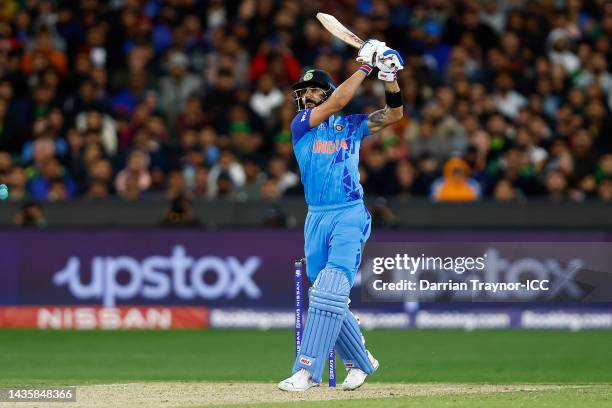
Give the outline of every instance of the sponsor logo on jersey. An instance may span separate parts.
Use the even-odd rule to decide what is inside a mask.
[[[318,139],[314,141],[312,151],[313,153],[332,154],[341,149],[349,149],[345,138],[341,138],[343,139],[338,139],[334,141],[323,141]]]
[[[312,360],[306,357],[302,356],[300,358],[300,363],[307,366],[311,366],[312,364]]]
[[[336,132],[342,132],[344,130],[344,126],[340,124],[336,124],[334,128]]]

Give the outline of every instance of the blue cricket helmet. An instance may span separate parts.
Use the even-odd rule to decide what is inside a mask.
[[[303,92],[308,88],[319,88],[323,90],[325,94],[325,99],[327,99],[336,88],[336,84],[331,77],[326,71],[318,69],[306,69],[303,74],[300,81],[292,85],[294,99],[297,105],[298,111],[304,110],[305,108],[303,97]]]

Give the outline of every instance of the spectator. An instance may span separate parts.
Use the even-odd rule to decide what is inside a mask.
[[[167,182],[167,186],[166,197],[170,199],[175,199],[178,197],[182,197],[185,195],[186,191],[185,179],[182,172],[178,170],[174,170],[169,173]]]
[[[428,196],[431,192],[431,185],[439,177],[438,162],[433,156],[426,152],[418,156],[417,163],[418,174],[413,187],[415,194],[423,196]]]
[[[184,110],[183,108],[177,116],[177,133],[180,133],[185,130],[188,129],[196,130],[201,128],[207,124],[207,119],[204,113],[201,100],[196,94],[191,94],[186,98]]]
[[[235,190],[235,186],[231,176],[228,172],[222,171],[216,179],[216,183],[215,188],[216,198],[223,200],[232,201],[237,198]]]
[[[250,72],[250,76],[251,80],[257,82],[261,76],[268,72],[273,74],[278,85],[283,86],[287,86],[297,81],[300,75],[300,67],[299,63],[293,56],[291,51],[285,47],[272,44],[270,40],[262,43],[257,54],[256,53],[251,61]]]
[[[266,176],[262,171],[261,166],[254,157],[247,157],[243,160],[243,164],[245,176],[245,183],[238,190],[238,195],[241,200],[247,200],[259,197],[260,192],[263,184],[266,180]]]
[[[268,166],[268,170],[269,178],[276,181],[279,192],[281,195],[287,190],[293,187],[299,183],[299,179],[297,175],[289,170],[287,161],[283,158],[279,156],[274,156],[270,161]]]
[[[56,130],[49,126],[48,121],[42,119],[36,121],[33,126],[33,132],[34,140],[26,142],[23,146],[21,157],[24,162],[28,163],[32,161],[36,147],[36,145],[46,144],[53,145],[52,151],[54,156],[65,156],[67,152],[67,145],[64,139],[60,138]]]
[[[113,97],[111,102],[113,111],[117,114],[123,114],[130,115],[136,107],[145,98],[146,82],[146,78],[144,73],[138,72],[131,72],[129,77],[128,84],[126,87],[120,89]],[[92,97],[88,94],[94,92],[93,83],[90,85],[92,89],[87,91],[86,98],[91,101]]]
[[[10,102],[6,99],[0,98],[0,149],[14,151],[18,149],[19,143],[18,129],[15,126],[9,115]]]
[[[262,184],[260,188],[260,196],[263,200],[270,201],[274,201],[278,200],[281,196],[280,189],[277,181],[273,179],[269,179]]]
[[[56,158],[49,158],[39,162],[27,169],[28,177],[27,187],[29,196],[36,200],[48,200],[63,199],[71,197],[76,193],[76,185],[66,170]]]
[[[601,200],[608,203],[612,202],[612,178],[606,178],[602,180],[601,180],[598,186],[598,195]]]
[[[287,88],[308,67],[324,68],[339,82],[356,68],[349,48],[331,38],[313,17],[311,3],[242,0],[237,3],[214,1],[207,3],[205,17],[194,11],[193,1],[178,5],[165,1],[153,1],[81,2],[78,7],[50,2],[9,2],[9,12],[0,18],[0,151],[10,153],[12,161],[1,160],[0,178],[11,184],[11,199],[35,194],[40,200],[87,197],[141,199],[170,190],[200,199],[221,196],[231,199],[271,196],[274,185],[282,196],[301,193],[292,147],[290,125],[296,113]],[[434,181],[440,177],[440,163],[462,156],[471,170],[469,176],[482,184],[484,196],[504,200],[529,200],[542,195],[580,200],[606,197],[608,172],[601,173],[612,147],[612,82],[610,45],[612,18],[607,3],[570,1],[562,9],[531,2],[501,3],[487,0],[480,2],[360,2],[345,5],[343,21],[360,36],[377,38],[400,50],[407,63],[400,76],[407,118],[394,127],[364,140],[361,173],[365,189],[378,196],[429,196]],[[371,77],[347,107],[347,113],[370,113],[384,103],[381,82]],[[127,174],[131,155],[138,150],[148,156],[146,169]],[[185,186],[176,190],[180,172]]]
[[[566,199],[568,196],[568,184],[565,176],[562,171],[558,170],[552,170],[546,174],[545,183],[546,188],[549,198],[556,201]]]
[[[571,47],[573,42],[570,34],[565,28],[556,28],[550,32],[547,41],[548,54],[550,59],[553,64],[560,64],[569,75],[578,72],[580,65],[580,59],[572,52]]]
[[[518,195],[517,190],[513,186],[509,179],[501,178],[495,186],[493,195],[495,200],[501,202],[509,202],[518,200]]]
[[[26,201],[22,206],[20,211],[16,214],[15,219],[15,224],[21,227],[27,227],[46,228],[47,222],[44,216],[42,208],[37,202],[31,201]]]
[[[221,152],[219,162],[211,168],[208,178],[209,192],[209,197],[217,197],[222,195],[220,194],[227,194],[232,191],[234,187],[238,188],[245,184],[246,178],[243,166],[238,162],[234,154],[229,150],[225,150]],[[221,184],[225,187],[228,187],[222,192],[218,191],[218,179],[222,174],[224,175],[224,179]]]
[[[479,200],[481,195],[480,187],[477,182],[469,177],[469,168],[467,164],[464,160],[457,158],[451,158],[444,164],[444,174],[443,178],[437,180],[432,184],[431,198],[435,201],[443,202],[444,201],[450,202],[473,201]]]
[[[36,36],[32,50],[25,53],[22,60],[21,69],[25,75],[29,75],[33,73],[43,65],[49,64],[59,71],[63,75],[68,74],[68,62],[65,54],[56,48],[53,40],[51,30],[45,26],[40,28]]]
[[[220,149],[218,145],[218,136],[214,128],[210,126],[206,126],[200,131],[199,135],[198,144],[203,147],[204,153],[204,160],[207,165],[211,166],[217,163],[220,155]]]
[[[52,202],[57,201],[63,201],[69,198],[67,188],[62,178],[55,178],[50,180],[48,189],[47,200]]]
[[[185,195],[179,194],[170,201],[169,207],[164,215],[163,226],[197,227],[199,223],[193,214],[190,203]]]
[[[284,95],[276,85],[274,82],[274,78],[269,74],[262,75],[257,83],[257,87],[250,100],[250,106],[252,110],[264,120],[269,120],[273,118],[272,114],[274,110],[281,106],[284,100]]]
[[[89,184],[100,183],[106,187],[106,191],[109,192],[112,186],[111,180],[112,182],[113,173],[111,163],[105,159],[99,158],[91,161],[87,169],[87,175]]]
[[[512,78],[507,72],[502,72],[496,79],[496,85],[497,91],[495,95],[495,100],[498,111],[505,116],[514,119],[518,116],[519,109],[527,104],[527,100],[525,97],[514,90],[514,84]]]
[[[7,178],[7,184],[9,188],[10,194],[10,199],[13,201],[21,201],[24,199],[28,198],[28,193],[26,188],[27,182],[27,178],[25,170],[23,167],[16,166],[12,168],[12,169]]]
[[[589,85],[594,84],[599,86],[607,100],[609,110],[612,110],[612,75],[608,70],[608,65],[605,56],[601,53],[596,53],[589,59],[587,69],[582,70],[579,76],[576,80],[576,84],[582,89],[586,89]]]
[[[173,52],[168,58],[168,75],[161,78],[159,86],[160,90],[161,107],[163,108],[167,118],[170,123],[174,122],[179,113],[183,111],[190,97],[200,94],[202,90],[202,78],[188,71],[189,60],[185,54],[178,52]]]
[[[4,151],[0,151],[0,184],[4,184],[7,182],[6,180],[13,166],[13,161],[12,157],[8,152]]]
[[[527,154],[525,150],[516,146],[508,146],[502,157],[496,162],[497,170],[488,169],[490,189],[492,189],[499,179],[504,178],[510,181],[514,188],[518,189],[522,195],[528,196],[532,196],[540,194],[541,188],[533,173],[533,169],[529,163]]]
[[[121,188],[117,188],[118,193],[119,197],[126,201],[133,201],[137,200],[141,197],[143,192],[142,183],[142,179],[137,172],[130,171],[125,173],[124,177],[122,179],[122,183]]]
[[[86,197],[90,199],[107,199],[110,195],[109,189],[107,184],[103,182],[98,180],[93,180],[89,185],[88,189],[86,193]]]
[[[236,87],[236,81],[230,69],[223,69],[219,71],[218,78],[213,88],[209,90],[206,96],[204,105],[211,115],[211,120],[215,125],[216,130],[226,132],[229,130],[229,121],[230,123],[229,113],[231,107],[236,105],[237,100]]]
[[[208,181],[209,171],[207,167],[203,166],[198,166],[195,171],[194,182],[191,190],[191,194],[193,198],[198,198],[203,199],[207,198],[208,194]]]
[[[397,163],[395,170],[395,174],[396,182],[395,186],[396,188],[393,194],[399,196],[403,198],[407,198],[413,195],[415,190],[414,184],[416,176],[416,172],[414,168],[411,163],[407,160],[403,160]]]
[[[612,152],[604,155],[600,158],[599,162],[595,171],[595,176],[596,180],[600,181],[607,178],[612,178]]]
[[[151,175],[148,169],[149,165],[149,158],[147,154],[141,151],[136,150],[130,154],[126,167],[117,174],[115,181],[115,188],[117,192],[125,198],[134,199],[140,195],[140,193],[146,191],[151,185]],[[136,189],[138,192],[137,196],[135,193]]]
[[[366,179],[362,181],[364,188],[368,194],[372,194],[376,196],[385,196],[388,192],[389,185],[386,181],[393,178],[393,166],[386,159],[384,150],[379,145],[372,148],[365,157],[365,164],[364,168],[367,175]]]
[[[114,155],[117,153],[118,141],[115,121],[107,114],[94,110],[87,111],[84,111],[77,115],[75,122],[76,124],[76,128],[79,132],[83,132],[87,131],[96,132],[100,141],[102,144],[106,153],[110,155]]]
[[[281,209],[276,207],[270,207],[265,209],[265,217],[263,222],[261,226],[264,228],[284,228],[288,226],[287,218]]]

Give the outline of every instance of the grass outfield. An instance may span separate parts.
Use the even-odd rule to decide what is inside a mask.
[[[566,406],[595,407],[612,407],[612,331],[586,331],[582,332],[497,330],[471,332],[443,330],[377,330],[366,333],[367,344],[381,363],[379,371],[368,380],[367,388],[351,393],[320,388],[301,395],[300,406],[369,407],[387,406],[436,407],[553,407]],[[289,330],[115,331],[68,331],[0,330],[0,386],[80,385],[93,402],[101,388],[93,384],[146,383],[151,385],[159,395],[175,391],[177,404],[183,394],[206,395],[225,386],[233,386],[227,394],[240,390],[247,393],[260,393],[265,403],[257,406],[296,407],[295,395],[276,391],[274,384],[289,374],[293,353],[293,332]],[[495,388],[471,392],[477,384],[501,384]],[[197,399],[181,401],[180,406],[204,406]],[[316,402],[322,395],[351,401]],[[186,389],[178,392],[171,382],[185,382]],[[555,388],[548,386],[530,389],[528,385],[561,384]],[[240,400],[230,399],[225,402],[241,406]],[[133,392],[123,387],[123,391],[128,397]],[[339,372],[340,382],[345,375]],[[235,382],[251,382],[240,385]]]
[[[0,385],[50,383],[110,383],[128,381],[237,381],[274,382],[283,378],[289,373],[294,353],[293,332],[289,330],[116,331],[68,331],[0,330]],[[508,383],[612,383],[612,331],[475,331],[471,332],[443,330],[378,330],[365,333],[368,347],[380,361],[382,368],[370,379],[377,382]]]

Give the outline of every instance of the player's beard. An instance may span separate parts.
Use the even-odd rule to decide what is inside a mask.
[[[322,98],[319,100],[318,101],[313,98],[306,98],[306,96],[304,96],[303,99],[303,101],[305,108],[310,109],[311,109],[323,103],[324,102],[324,98]]]

